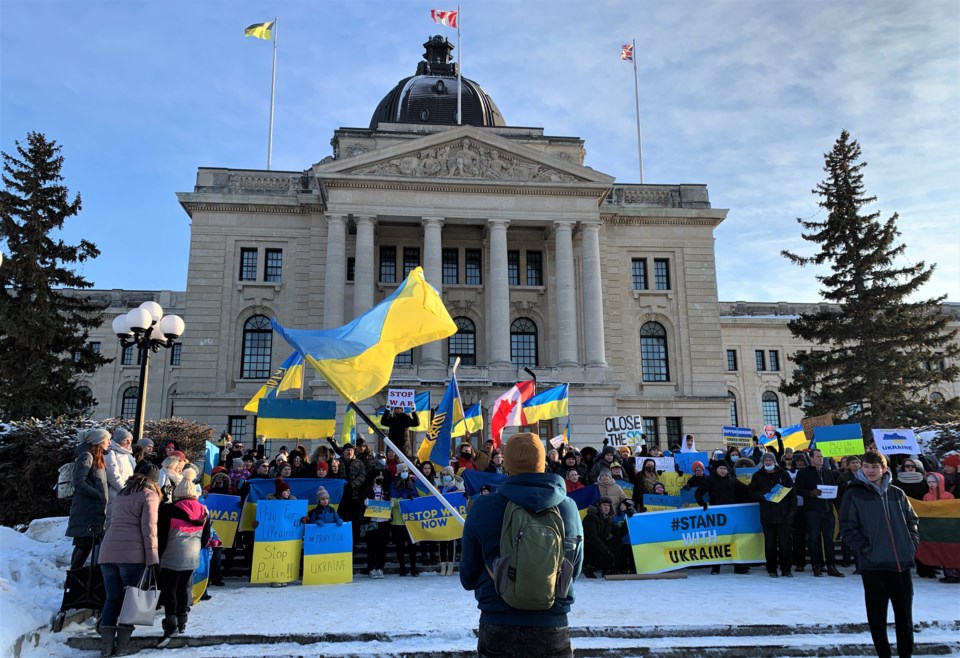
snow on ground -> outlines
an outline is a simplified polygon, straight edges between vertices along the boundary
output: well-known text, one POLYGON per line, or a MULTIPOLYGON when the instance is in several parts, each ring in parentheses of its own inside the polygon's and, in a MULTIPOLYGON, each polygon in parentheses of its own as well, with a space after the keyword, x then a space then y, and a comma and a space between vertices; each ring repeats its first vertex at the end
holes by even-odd
MULTIPOLYGON (((472 633, 479 616, 472 593, 463 591, 457 578, 426 574, 418 578, 389 576, 379 581, 360 576, 352 583, 332 586, 271 588, 228 578, 228 587, 211 587, 212 600, 200 603, 190 614, 188 635, 263 634, 267 635, 380 632, 395 637, 383 646, 383 652, 424 648, 471 649, 476 641, 472 633), (432 638, 412 637, 430 631, 432 638)), ((713 576, 705 569, 687 570, 687 579, 639 581, 578 580, 575 585, 577 599, 570 617, 570 627, 649 626, 655 625, 690 629, 726 625, 828 625, 866 622, 860 578, 813 578, 809 570, 792 579, 770 579, 761 567, 749 575, 733 575, 731 566, 724 566, 720 575, 713 576)), ((0 526, 0 655, 9 656, 18 635, 46 626, 59 608, 66 560, 72 547, 62 536, 66 519, 35 521, 26 535, 0 526)), ((350 641, 303 646, 295 644, 189 648, 190 656, 256 656, 288 654, 378 653, 377 643, 350 641)), ((933 580, 915 578, 914 619, 918 622, 958 622, 960 618, 960 588, 933 580)), ((68 626, 61 635, 43 631, 38 646, 24 647, 23 657, 82 655, 63 644, 70 633, 89 632, 89 624, 68 626)), ((917 641, 953 640, 954 632, 926 628, 917 641)), ((643 640, 644 645, 689 643, 695 646, 703 639, 674 637, 643 640)), ((827 641, 817 634, 790 636, 790 645, 815 645, 827 641)), ((589 638, 589 646, 617 646, 625 641, 614 638, 589 638)), ((138 629, 136 635, 161 636, 159 621, 154 628, 138 629)), ((869 642, 868 634, 849 636, 851 640, 869 642)), ((737 644, 737 638, 725 638, 725 644, 737 644)))

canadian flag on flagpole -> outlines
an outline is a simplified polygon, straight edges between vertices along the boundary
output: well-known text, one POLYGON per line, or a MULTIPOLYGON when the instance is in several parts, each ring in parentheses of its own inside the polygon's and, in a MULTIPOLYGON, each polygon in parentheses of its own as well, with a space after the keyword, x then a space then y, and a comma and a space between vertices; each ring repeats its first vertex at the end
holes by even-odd
POLYGON ((494 402, 491 423, 491 435, 495 448, 499 448, 501 444, 501 436, 504 428, 510 426, 520 426, 522 422, 522 409, 523 403, 533 396, 535 391, 535 381, 531 379, 519 382, 500 397, 494 402))
POLYGON ((431 9, 430 14, 432 20, 439 24, 450 27, 455 29, 458 28, 458 11, 446 11, 431 9))

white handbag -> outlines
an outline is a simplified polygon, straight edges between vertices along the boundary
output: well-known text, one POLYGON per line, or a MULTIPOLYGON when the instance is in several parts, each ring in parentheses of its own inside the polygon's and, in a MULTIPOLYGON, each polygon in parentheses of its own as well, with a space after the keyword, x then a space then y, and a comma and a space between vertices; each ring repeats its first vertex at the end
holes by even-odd
POLYGON ((138 586, 126 586, 118 623, 123 625, 146 626, 154 626, 157 603, 160 595, 155 578, 154 570, 150 567, 145 567, 144 573, 138 586))

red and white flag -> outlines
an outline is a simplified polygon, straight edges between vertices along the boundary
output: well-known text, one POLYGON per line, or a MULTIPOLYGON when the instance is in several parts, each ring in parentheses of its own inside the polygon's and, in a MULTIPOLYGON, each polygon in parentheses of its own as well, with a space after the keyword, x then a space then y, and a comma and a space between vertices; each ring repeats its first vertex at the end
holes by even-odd
POLYGON ((622 44, 622 49, 620 58, 624 61, 634 61, 634 48, 632 43, 622 44))
POLYGON ((456 29, 458 28, 458 11, 446 11, 431 9, 430 14, 432 20, 439 24, 456 29))
POLYGON ((501 444, 501 437, 503 429, 509 426, 514 427, 522 425, 522 405, 535 394, 535 381, 531 379, 519 382, 496 400, 493 405, 491 424, 491 435, 495 448, 499 448, 501 444))

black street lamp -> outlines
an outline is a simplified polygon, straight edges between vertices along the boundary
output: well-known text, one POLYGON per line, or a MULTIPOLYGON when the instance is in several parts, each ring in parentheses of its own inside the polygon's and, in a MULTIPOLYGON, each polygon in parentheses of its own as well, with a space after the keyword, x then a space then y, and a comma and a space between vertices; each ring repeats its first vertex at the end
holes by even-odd
POLYGON ((184 321, 177 315, 164 316, 162 307, 154 301, 147 301, 136 308, 116 317, 111 325, 124 349, 136 345, 139 351, 140 374, 137 405, 132 438, 135 442, 141 440, 145 415, 149 354, 158 352, 161 347, 169 349, 183 332, 185 327, 184 321))

